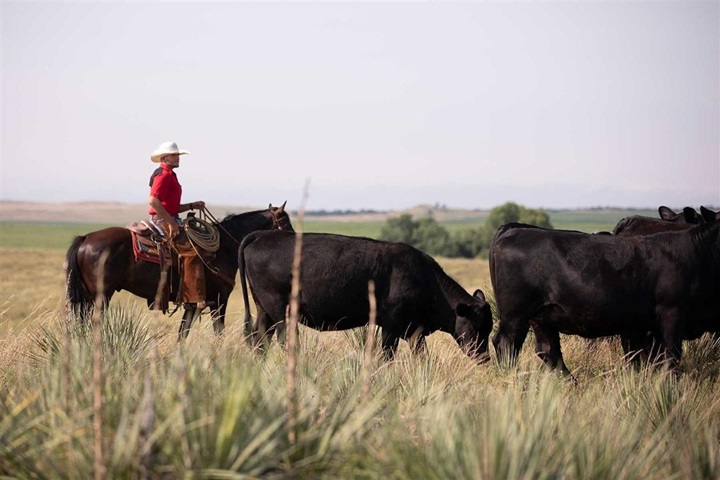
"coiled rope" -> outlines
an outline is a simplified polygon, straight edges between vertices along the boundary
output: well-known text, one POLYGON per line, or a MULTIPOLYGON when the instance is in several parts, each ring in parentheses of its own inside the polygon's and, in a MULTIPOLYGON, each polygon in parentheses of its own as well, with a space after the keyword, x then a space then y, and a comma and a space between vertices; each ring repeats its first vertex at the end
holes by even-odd
POLYGON ((185 220, 186 228, 186 233, 191 243, 195 247, 208 252, 215 252, 219 249, 220 241, 220 236, 219 231, 216 226, 203 218, 195 217, 190 217, 185 220))

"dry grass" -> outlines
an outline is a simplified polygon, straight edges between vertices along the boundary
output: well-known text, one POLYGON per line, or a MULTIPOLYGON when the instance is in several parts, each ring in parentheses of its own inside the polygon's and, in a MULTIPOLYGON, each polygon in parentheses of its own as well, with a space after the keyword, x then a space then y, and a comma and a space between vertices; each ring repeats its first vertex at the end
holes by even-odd
MULTIPOLYGON (((319 333, 301 326, 295 376, 297 409, 294 427, 287 423, 286 353, 275 341, 264 356, 249 349, 243 337, 240 290, 231 295, 226 334, 218 340, 208 319, 194 326, 186 342, 175 342, 179 317, 169 318, 147 310, 144 301, 120 294, 102 324, 102 336, 90 326, 74 326, 68 336, 62 305, 63 284, 62 253, 40 252, 36 255, 5 249, 0 251, 2 266, 23 266, 9 275, 3 267, 0 361, 0 476, 27 478, 87 478, 103 468, 109 478, 373 478, 414 479, 458 478, 609 479, 720 478, 720 344, 707 337, 687 345, 682 374, 677 379, 660 370, 625 368, 617 341, 588 342, 576 337, 562 337, 565 359, 578 383, 547 373, 528 340, 515 369, 503 369, 495 362, 479 366, 463 354, 449 334, 430 334, 426 356, 414 356, 402 341, 395 362, 381 362, 379 348, 366 357, 367 330, 319 333), (102 368, 95 384, 102 394, 100 433, 103 447, 102 466, 98 465, 93 433, 93 372, 95 352, 101 354, 102 368), (93 350, 93 338, 101 340, 93 350)), ((470 292, 478 287, 491 294, 486 261, 438 259, 443 268, 470 292)))
MULTIPOLYGON (((229 327, 222 341, 215 338, 210 327, 194 330, 186 343, 176 344, 175 334, 149 312, 114 310, 104 320, 102 339, 102 432, 105 470, 110 478, 135 478, 143 472, 149 476, 224 478, 512 478, 607 479, 716 478, 720 471, 720 389, 717 358, 676 380, 660 370, 624 368, 609 345, 601 344, 590 355, 576 357, 584 348, 584 340, 567 339, 576 363, 586 362, 576 384, 546 371, 528 348, 524 349, 517 369, 505 370, 494 363, 478 366, 463 354, 448 334, 428 336, 428 355, 416 357, 403 341, 395 362, 381 362, 377 348, 369 369, 369 389, 365 391, 365 351, 357 345, 364 331, 320 333, 301 327, 296 374, 297 415, 294 441, 289 441, 286 418, 285 351, 275 342, 264 356, 247 348, 239 323, 229 327)), ((93 328, 76 330, 68 339, 62 317, 45 318, 16 341, 0 344, 0 455, 0 474, 28 478, 87 478, 93 473, 93 396, 90 387, 93 374, 93 328)), ((708 350, 707 338, 704 345, 690 347, 708 350)))

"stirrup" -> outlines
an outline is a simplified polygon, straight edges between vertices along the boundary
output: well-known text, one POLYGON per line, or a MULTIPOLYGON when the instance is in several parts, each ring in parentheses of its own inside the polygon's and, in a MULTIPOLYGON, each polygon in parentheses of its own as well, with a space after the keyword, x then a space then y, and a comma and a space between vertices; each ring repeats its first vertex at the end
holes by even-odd
POLYGON ((192 307, 199 311, 203 310, 214 302, 201 301, 201 302, 194 303, 188 302, 183 303, 183 307, 187 309, 188 307, 192 307))

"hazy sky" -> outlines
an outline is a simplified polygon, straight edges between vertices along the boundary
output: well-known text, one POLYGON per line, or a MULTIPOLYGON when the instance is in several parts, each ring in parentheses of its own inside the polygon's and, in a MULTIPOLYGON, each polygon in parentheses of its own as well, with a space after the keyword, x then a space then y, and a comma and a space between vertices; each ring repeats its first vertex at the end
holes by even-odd
POLYGON ((0 7, 2 51, 2 200, 147 202, 149 177, 155 166, 148 157, 161 142, 171 140, 191 151, 177 171, 187 201, 203 199, 210 204, 261 205, 288 200, 289 208, 298 208, 305 183, 309 181, 308 209, 393 209, 438 202, 452 207, 489 208, 511 200, 535 208, 614 206, 638 207, 720 205, 720 4, 717 0, 664 2, 652 1, 256 3, 113 2, 39 3, 3 1, 0 7))

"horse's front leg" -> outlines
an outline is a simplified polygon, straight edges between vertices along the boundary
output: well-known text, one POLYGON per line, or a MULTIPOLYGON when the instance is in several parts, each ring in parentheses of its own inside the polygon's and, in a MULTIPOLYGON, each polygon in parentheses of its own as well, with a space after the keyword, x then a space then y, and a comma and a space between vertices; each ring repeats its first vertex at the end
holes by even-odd
POLYGON ((181 321, 180 326, 178 333, 178 343, 184 339, 188 336, 192 324, 198 313, 195 304, 184 304, 184 313, 181 321))
POLYGON ((226 312, 227 300, 222 302, 217 306, 211 309, 211 317, 212 319, 214 332, 216 336, 220 336, 223 334, 225 327, 225 318, 226 312))

